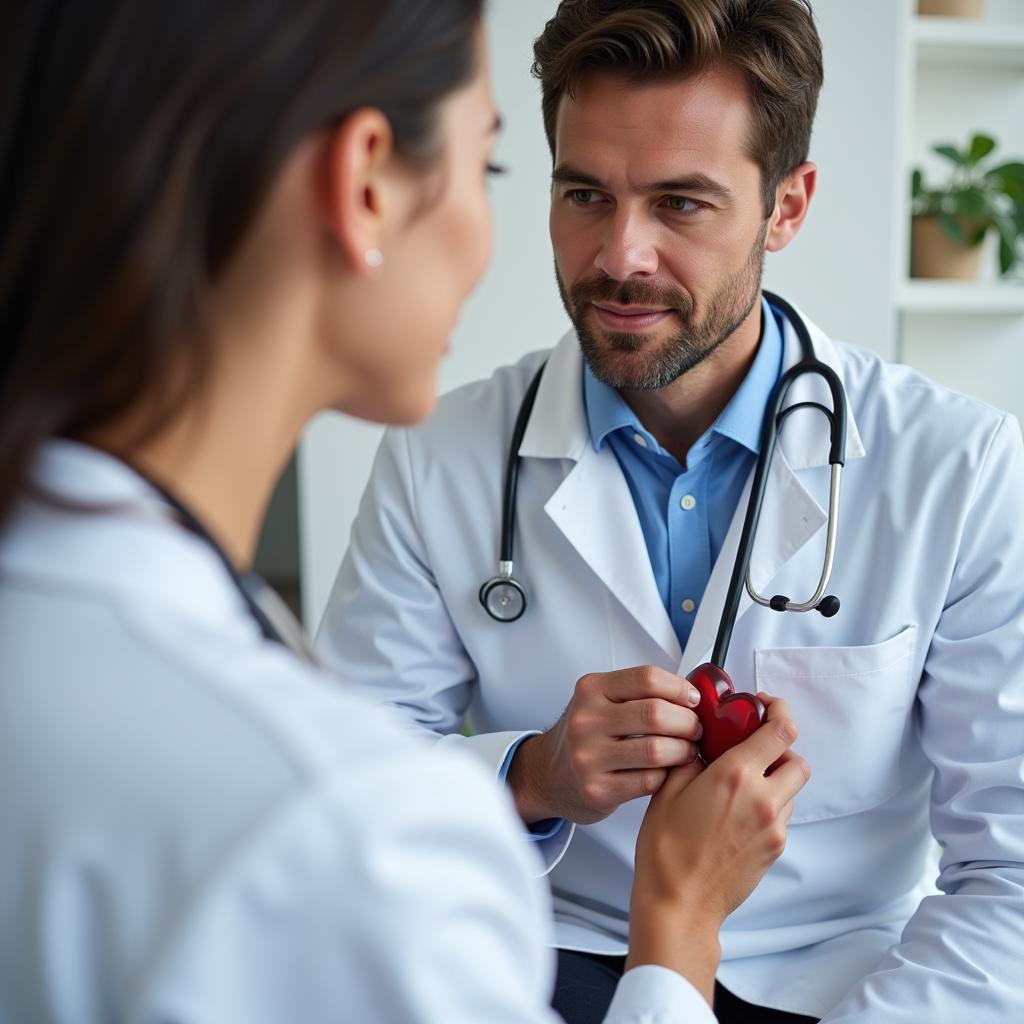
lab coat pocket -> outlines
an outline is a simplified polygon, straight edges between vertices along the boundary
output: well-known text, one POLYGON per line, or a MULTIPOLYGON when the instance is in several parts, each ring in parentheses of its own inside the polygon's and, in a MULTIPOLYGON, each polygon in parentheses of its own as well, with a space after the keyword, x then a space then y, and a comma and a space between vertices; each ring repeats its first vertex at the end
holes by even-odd
POLYGON ((754 650, 757 688, 786 699, 801 732, 794 749, 809 762, 813 776, 795 800, 791 823, 807 822, 856 813, 881 804, 899 790, 901 747, 916 689, 909 678, 915 646, 916 626, 910 625, 883 643, 864 646, 754 650))

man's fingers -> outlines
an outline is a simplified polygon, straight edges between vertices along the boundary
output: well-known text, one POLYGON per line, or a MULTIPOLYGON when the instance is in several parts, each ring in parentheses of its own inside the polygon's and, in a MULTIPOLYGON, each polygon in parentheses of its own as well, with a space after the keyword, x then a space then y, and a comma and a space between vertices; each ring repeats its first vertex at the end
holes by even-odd
POLYGON ((667 768, 692 762, 697 756, 696 748, 693 743, 686 740, 665 736, 641 736, 614 741, 608 752, 608 769, 617 771, 634 769, 657 768, 667 768))
POLYGON ((661 790, 670 770, 652 768, 650 769, 624 770, 611 773, 608 777, 611 782, 611 793, 617 805, 642 797, 653 795, 661 790))
POLYGON ((702 735, 702 727, 694 711, 662 698, 645 698, 613 705, 608 710, 609 735, 622 737, 643 736, 664 736, 696 741, 702 735))
POLYGON ((645 665, 605 674, 601 679, 601 689, 607 699, 618 702, 656 698, 668 701, 684 707, 694 707, 700 696, 692 685, 684 679, 656 666, 645 665), (691 693, 697 696, 691 699, 691 693))

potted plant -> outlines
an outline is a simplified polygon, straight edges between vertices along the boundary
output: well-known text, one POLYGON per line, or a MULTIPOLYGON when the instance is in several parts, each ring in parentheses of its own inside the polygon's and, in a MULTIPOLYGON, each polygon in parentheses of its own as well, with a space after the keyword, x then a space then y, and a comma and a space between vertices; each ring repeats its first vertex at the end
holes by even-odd
POLYGON ((918 0, 918 14, 926 16, 941 16, 979 18, 985 14, 985 0, 918 0))
POLYGON ((997 232, 999 240, 999 273, 1006 276, 1017 263, 1024 261, 1024 163, 1016 160, 991 167, 990 157, 997 145, 993 138, 976 133, 963 150, 951 144, 935 145, 932 150, 952 164, 950 177, 941 188, 926 187, 920 168, 914 169, 912 177, 912 276, 933 278, 975 278, 980 266, 981 244, 991 228, 997 232))

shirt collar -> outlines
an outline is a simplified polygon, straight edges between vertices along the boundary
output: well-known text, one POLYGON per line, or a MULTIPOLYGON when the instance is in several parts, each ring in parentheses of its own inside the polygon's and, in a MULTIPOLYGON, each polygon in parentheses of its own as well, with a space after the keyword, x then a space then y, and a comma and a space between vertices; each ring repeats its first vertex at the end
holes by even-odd
POLYGON ((776 313, 764 298, 761 298, 762 335, 753 363, 740 386, 713 426, 712 430, 737 442, 754 454, 759 454, 762 425, 770 397, 780 376, 783 350, 782 336, 776 313))
MULTIPOLYGON (((780 375, 783 350, 782 337, 776 313, 762 297, 762 334, 754 361, 736 393, 713 425, 710 431, 735 441, 756 455, 759 451, 761 428, 767 403, 780 375)), ((643 426, 617 390, 598 380, 586 364, 584 370, 584 399, 587 419, 594 448, 600 450, 609 434, 622 429, 641 434, 652 448, 659 449, 655 440, 643 426)))
POLYGON ((632 410, 616 390, 595 377, 589 366, 584 364, 584 401, 591 438, 595 450, 600 450, 608 436, 619 429, 624 429, 648 435, 632 410))

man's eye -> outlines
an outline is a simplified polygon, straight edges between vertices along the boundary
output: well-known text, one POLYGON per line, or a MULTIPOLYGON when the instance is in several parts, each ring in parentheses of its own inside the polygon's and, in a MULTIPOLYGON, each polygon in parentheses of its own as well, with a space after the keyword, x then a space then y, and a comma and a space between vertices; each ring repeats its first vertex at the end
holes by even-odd
POLYGON ((702 208, 700 203, 686 197, 678 196, 668 196, 664 201, 668 208, 675 212, 688 213, 693 213, 702 208))
POLYGON ((595 190, 589 189, 573 189, 566 194, 570 201, 578 205, 590 205, 600 200, 600 195, 595 190))

